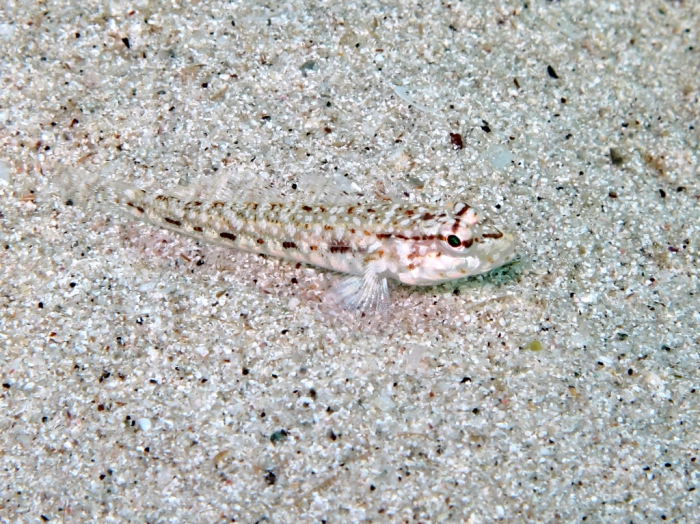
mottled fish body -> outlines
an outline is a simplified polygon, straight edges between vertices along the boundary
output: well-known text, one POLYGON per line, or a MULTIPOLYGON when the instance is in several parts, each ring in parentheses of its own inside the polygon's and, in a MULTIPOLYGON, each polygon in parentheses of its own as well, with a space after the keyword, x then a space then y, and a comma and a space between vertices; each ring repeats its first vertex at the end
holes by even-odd
POLYGON ((302 202, 283 198, 241 202, 182 198, 168 195, 154 194, 135 188, 103 185, 97 192, 102 203, 113 204, 137 218, 188 235, 206 242, 309 264, 351 275, 335 287, 334 294, 345 306, 352 308, 383 308, 389 305, 387 277, 409 285, 432 285, 489 271, 512 259, 515 246, 514 235, 500 231, 479 211, 463 203, 445 207, 420 204, 389 202, 364 203, 332 202, 302 202))

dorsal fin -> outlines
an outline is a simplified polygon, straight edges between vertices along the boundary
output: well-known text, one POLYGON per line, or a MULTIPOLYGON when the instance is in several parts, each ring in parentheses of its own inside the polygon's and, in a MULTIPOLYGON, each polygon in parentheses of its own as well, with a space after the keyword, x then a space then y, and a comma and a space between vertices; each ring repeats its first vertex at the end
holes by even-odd
POLYGON ((358 185, 345 177, 339 176, 328 178, 321 175, 309 174, 302 175, 295 180, 274 179, 265 173, 253 173, 247 170, 240 173, 227 172, 211 177, 201 177, 193 183, 182 185, 170 191, 176 197, 186 199, 195 198, 209 200, 213 198, 224 201, 239 202, 296 202, 313 203, 317 202, 332 203, 355 203, 362 200, 376 200, 376 197, 364 194, 358 185))

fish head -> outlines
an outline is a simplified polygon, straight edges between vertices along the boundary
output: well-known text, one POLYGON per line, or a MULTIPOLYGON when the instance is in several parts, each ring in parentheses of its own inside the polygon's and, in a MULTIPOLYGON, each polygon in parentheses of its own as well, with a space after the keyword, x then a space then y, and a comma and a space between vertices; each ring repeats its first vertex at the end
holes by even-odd
POLYGON ((463 203, 458 203, 453 206, 452 212, 445 213, 436 225, 437 234, 427 242, 415 249, 410 262, 397 276, 404 283, 411 285, 432 285, 487 272, 512 260, 517 245, 515 236, 497 228, 490 219, 480 211, 463 203))

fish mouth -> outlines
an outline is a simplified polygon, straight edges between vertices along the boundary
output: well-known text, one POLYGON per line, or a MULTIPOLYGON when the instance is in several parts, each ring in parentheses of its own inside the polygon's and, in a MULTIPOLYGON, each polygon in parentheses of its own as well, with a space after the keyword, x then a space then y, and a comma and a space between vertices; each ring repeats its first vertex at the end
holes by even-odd
POLYGON ((508 246, 501 258, 502 264, 508 263, 513 260, 516 256, 516 250, 518 246, 517 240, 514 234, 508 233, 504 233, 502 240, 509 245, 508 246))
POLYGON ((489 257, 490 267, 493 268, 509 263, 516 258, 516 251, 518 244, 517 240, 514 234, 508 233, 503 233, 501 238, 496 241, 497 243, 492 246, 493 254, 489 257))

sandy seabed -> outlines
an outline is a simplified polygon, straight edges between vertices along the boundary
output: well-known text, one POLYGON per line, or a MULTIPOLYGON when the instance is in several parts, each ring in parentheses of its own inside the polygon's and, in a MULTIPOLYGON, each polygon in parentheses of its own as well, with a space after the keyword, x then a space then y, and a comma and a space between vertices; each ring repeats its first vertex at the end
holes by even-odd
POLYGON ((6 0, 0 10, 0 513, 1 522, 699 522, 700 371, 698 294, 700 5, 696 2, 342 2, 17 2, 6 0), (519 237, 519 261, 492 274, 427 289, 392 286, 392 312, 359 318, 324 307, 324 292, 340 277, 322 270, 222 249, 52 195, 52 182, 66 173, 166 191, 230 175, 288 185, 310 173, 371 191, 388 189, 430 202, 468 201, 519 237))

